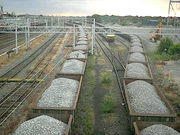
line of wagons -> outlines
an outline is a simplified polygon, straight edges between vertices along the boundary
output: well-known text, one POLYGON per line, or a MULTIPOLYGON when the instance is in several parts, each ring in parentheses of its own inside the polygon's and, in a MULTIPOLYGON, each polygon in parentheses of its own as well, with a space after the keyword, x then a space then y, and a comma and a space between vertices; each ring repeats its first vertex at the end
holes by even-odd
POLYGON ((144 47, 139 37, 135 35, 129 35, 129 38, 131 42, 128 52, 127 62, 125 71, 124 76, 124 90, 126 101, 127 109, 129 113, 130 121, 130 127, 133 132, 134 130, 136 135, 144 135, 157 134, 161 132, 161 134, 175 134, 179 135, 180 133, 177 132, 177 130, 180 130, 180 125, 175 124, 176 118, 176 113, 168 102, 163 94, 163 90, 157 87, 153 82, 153 78, 150 66, 146 55, 144 51, 144 47))
POLYGON ((28 115, 27 121, 21 123, 18 127, 14 132, 15 135, 24 134, 28 135, 35 134, 43 134, 45 135, 50 134, 67 135, 71 134, 71 124, 74 118, 74 115, 79 97, 81 87, 84 73, 86 68, 88 48, 88 38, 85 30, 79 25, 79 32, 75 47, 73 47, 72 52, 69 54, 61 67, 59 67, 59 71, 56 75, 55 79, 53 80, 48 88, 44 90, 42 94, 37 100, 34 106, 28 115))

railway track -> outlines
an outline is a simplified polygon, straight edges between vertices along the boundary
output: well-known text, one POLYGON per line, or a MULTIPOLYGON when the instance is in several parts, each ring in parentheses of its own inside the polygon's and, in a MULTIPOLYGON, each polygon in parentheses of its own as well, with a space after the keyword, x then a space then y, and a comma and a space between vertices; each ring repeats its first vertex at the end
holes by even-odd
MULTIPOLYGON (((52 36, 43 46, 39 48, 33 53, 31 55, 27 57, 22 61, 18 64, 17 64, 12 68, 6 71, 6 73, 5 73, 0 77, 3 78, 12 78, 14 77, 19 73, 33 61, 46 49, 49 44, 51 44, 58 35, 59 34, 52 36)), ((5 84, 6 86, 7 82, 3 82, 2 84, 1 82, 0 88, 2 88, 5 84)), ((28 74, 25 78, 25 79, 29 77, 29 76, 28 74)), ((14 88, 15 89, 17 89, 18 86, 14 88)), ((14 91, 16 90, 11 90, 14 91)), ((5 97, 7 97, 6 95, 5 97)))
MULTIPOLYGON (((98 34, 96 37, 96 41, 98 45, 101 49, 105 55, 107 59, 108 59, 111 64, 113 68, 113 70, 115 74, 119 89, 120 90, 123 102, 126 104, 125 94, 123 88, 122 81, 123 83, 123 77, 125 69, 125 66, 122 61, 120 61, 116 55, 115 55, 111 49, 109 49, 105 43, 106 42, 102 40, 98 34)), ((126 111, 127 111, 127 107, 125 106, 126 107, 126 111)))
MULTIPOLYGON (((15 36, 11 36, 13 37, 7 37, 7 39, 5 38, 0 39, 0 54, 4 53, 5 52, 14 48, 15 46, 15 36)), ((24 34, 20 34, 19 36, 18 34, 18 44, 22 44, 25 43, 25 38, 24 34)), ((33 34, 31 37, 31 39, 37 36, 37 34, 33 34)))
MULTIPOLYGON (((54 42, 50 47, 48 51, 43 55, 35 65, 32 71, 33 72, 28 73, 28 75, 24 78, 29 78, 30 76, 30 79, 34 79, 34 81, 31 83, 23 83, 23 81, 21 82, 14 88, 5 96, 0 101, 0 126, 4 123, 17 108, 25 99, 29 95, 30 95, 33 89, 36 88, 37 84, 35 80, 40 77, 42 78, 47 75, 42 76, 43 72, 46 68, 52 61, 51 62, 52 58, 53 57, 49 57, 47 60, 46 57, 48 55, 52 55, 54 54, 50 52, 52 51, 55 44, 54 42), (42 68, 35 73, 34 72, 39 66, 42 67, 42 68)), ((52 36, 51 40, 55 39, 58 35, 59 34, 52 36)), ((45 44, 50 44, 53 42, 49 42, 45 44)))
POLYGON ((1 76, 0 77, 3 78, 11 78, 15 76, 24 68, 30 63, 34 60, 36 59, 36 57, 40 55, 46 48, 49 44, 50 44, 57 38, 58 34, 53 35, 49 40, 48 40, 39 48, 33 53, 28 57, 21 62, 17 65, 13 67, 13 68, 9 70, 1 76))

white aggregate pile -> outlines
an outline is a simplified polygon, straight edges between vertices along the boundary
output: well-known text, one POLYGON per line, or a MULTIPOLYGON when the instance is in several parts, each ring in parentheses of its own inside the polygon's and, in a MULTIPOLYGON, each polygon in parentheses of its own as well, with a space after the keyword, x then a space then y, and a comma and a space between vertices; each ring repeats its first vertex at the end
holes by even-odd
POLYGON ((87 45, 89 43, 86 41, 81 40, 77 42, 77 45, 87 45))
POLYGON ((41 99, 39 100, 38 105, 40 107, 72 107, 75 99, 77 90, 78 88, 79 82, 75 80, 71 79, 63 78, 58 78, 54 80, 53 80, 50 87, 47 89, 45 91, 42 95, 41 99))
POLYGON ((146 82, 141 80, 138 80, 128 84, 127 86, 128 94, 130 99, 130 103, 133 111, 139 113, 159 114, 169 114, 169 112, 166 106, 165 107, 165 103, 161 101, 160 97, 158 95, 154 86, 146 82))
POLYGON ((86 35, 79 35, 79 38, 87 38, 86 35))
POLYGON ((69 55, 69 58, 86 58, 86 56, 83 51, 73 51, 75 52, 71 52, 69 55))
POLYGON ((130 48, 130 52, 144 52, 142 47, 136 46, 134 46, 130 48))
POLYGON ((148 69, 144 64, 138 63, 131 63, 127 65, 127 77, 134 78, 147 79, 151 78, 149 76, 148 69))
POLYGON ((143 130, 140 131, 140 135, 180 135, 180 133, 179 133, 175 130, 172 128, 165 125, 160 124, 156 124, 154 125, 153 125, 143 129, 143 130))
POLYGON ((142 47, 142 44, 139 42, 134 42, 130 45, 133 46, 138 46, 142 47))
POLYGON ((87 38, 80 38, 77 40, 82 41, 80 40, 87 41, 87 38))
POLYGON ((88 46, 86 45, 78 45, 74 47, 74 50, 88 50, 88 46))
POLYGON ((86 35, 84 32, 82 33, 81 34, 80 32, 79 37, 85 37, 86 35))
POLYGON ((81 74, 83 72, 84 66, 84 62, 80 61, 81 60, 72 59, 70 60, 66 60, 60 72, 61 73, 67 73, 72 74, 70 73, 74 74, 73 73, 77 74, 81 74))
POLYGON ((132 53, 131 55, 130 53, 129 61, 140 62, 146 62, 145 57, 142 53, 132 53))
POLYGON ((30 120, 26 121, 19 126, 16 130, 14 134, 15 135, 65 135, 67 124, 64 123, 58 120, 48 116, 44 115, 37 117, 30 120))
POLYGON ((140 42, 140 39, 138 38, 134 38, 133 37, 132 42, 140 42))

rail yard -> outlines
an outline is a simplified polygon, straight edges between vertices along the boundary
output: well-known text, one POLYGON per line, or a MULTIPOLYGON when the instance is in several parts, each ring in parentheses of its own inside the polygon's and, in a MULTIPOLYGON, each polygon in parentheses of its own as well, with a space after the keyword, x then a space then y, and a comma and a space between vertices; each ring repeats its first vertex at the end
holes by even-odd
MULTIPOLYGON (((180 92, 178 81, 176 87, 171 84, 166 87, 163 79, 158 76, 156 67, 167 65, 166 61, 154 62, 152 55, 148 50, 157 47, 161 42, 158 38, 156 42, 149 40, 149 36, 154 34, 154 37, 165 38, 168 34, 177 38, 179 36, 180 30, 176 29, 172 32, 168 33, 169 29, 157 28, 130 27, 107 25, 97 22, 93 17, 57 17, 45 16, 31 17, 19 17, 1 20, 0 31, 0 130, 0 134, 5 135, 11 134, 20 135, 35 135, 39 134, 46 135, 89 135, 93 134, 98 135, 132 135, 130 134, 143 135, 160 134, 176 135, 180 135, 180 92)), ((180 54, 177 54, 178 59, 180 54)))

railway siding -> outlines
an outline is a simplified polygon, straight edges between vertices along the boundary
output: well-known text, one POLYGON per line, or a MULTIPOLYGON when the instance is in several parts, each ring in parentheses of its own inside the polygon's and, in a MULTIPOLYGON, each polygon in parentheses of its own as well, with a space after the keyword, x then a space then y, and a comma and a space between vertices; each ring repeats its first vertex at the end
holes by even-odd
MULTIPOLYGON (((51 116, 60 120, 68 122, 70 118, 73 119, 74 117, 74 113, 76 109, 77 103, 79 99, 80 92, 82 83, 87 61, 87 54, 85 54, 86 57, 82 59, 77 57, 73 58, 70 58, 70 54, 67 58, 69 60, 66 60, 62 66, 61 65, 60 72, 56 75, 56 79, 55 80, 61 79, 70 80, 74 82, 78 82, 78 87, 74 88, 77 89, 72 93, 71 94, 75 96, 69 96, 69 94, 67 98, 67 92, 62 93, 62 91, 60 92, 58 92, 61 89, 65 90, 65 88, 68 84, 68 93, 71 91, 69 90, 73 88, 73 83, 68 83, 67 85, 62 82, 56 87, 54 83, 52 81, 52 85, 43 93, 42 97, 39 97, 36 102, 29 115, 32 119, 33 118, 40 115, 46 115, 51 116), (44 95, 48 95, 48 97, 52 98, 54 104, 58 104, 58 102, 61 104, 65 103, 64 105, 60 106, 53 106, 45 105, 41 106, 39 103, 41 102, 41 99, 43 99, 44 95), (76 63, 77 65, 78 63, 77 67, 81 66, 80 68, 83 69, 79 72, 73 72, 75 71, 74 66, 77 66, 71 62, 72 61, 78 62, 76 63), (51 92, 57 92, 55 93, 51 94, 47 94, 46 92, 47 90, 51 92), (71 105, 69 104, 68 106, 66 105, 68 101, 70 101, 71 99, 71 105), (61 100, 58 100, 60 96, 62 96, 62 103, 61 100), (65 71, 64 72, 64 67, 67 70, 65 71), (55 91, 51 89, 51 86, 54 90, 55 88, 55 91), (69 62, 70 62, 70 64, 66 64, 69 62), (68 65, 68 68, 65 67, 68 65), (78 64, 79 63, 81 63, 81 65, 78 64), (62 84, 62 87, 58 87, 61 86, 62 84), (55 96, 52 95, 56 94, 55 95, 55 96)), ((66 128, 66 135, 70 134, 71 127, 71 123, 69 123, 69 126, 67 130, 66 128)), ((82 31, 80 35, 83 36, 81 35, 85 36, 85 33, 81 30, 82 31)), ((77 50, 73 48, 73 52, 77 52, 77 50)), ((78 51, 82 53, 82 50, 79 49, 78 51)), ((46 99, 46 103, 50 101, 46 99)), ((87 47, 88 49, 88 45, 85 45, 87 47)), ((84 46, 83 45, 79 45, 82 46, 84 46)))
POLYGON ((41 49, 44 45, 46 43, 50 41, 52 41, 52 37, 50 37, 46 40, 33 50, 29 52, 23 57, 22 57, 18 60, 17 60, 11 64, 7 66, 7 67, 0 70, 0 77, 2 77, 6 74, 11 70, 21 63, 29 58, 36 52, 41 49))
MULTIPOLYGON (((125 95, 127 103, 128 110, 130 117, 131 129, 133 132, 133 122, 141 121, 148 122, 174 122, 176 119, 176 114, 171 106, 166 99, 161 90, 161 89, 154 85, 153 80, 152 72, 151 71, 148 60, 144 52, 143 45, 141 45, 142 47, 138 47, 141 46, 138 44, 142 44, 139 38, 135 36, 132 35, 131 38, 132 43, 139 45, 137 46, 131 45, 129 55, 128 55, 126 68, 124 76, 124 87, 125 95), (142 113, 136 112, 132 109, 131 96, 136 96, 134 95, 130 95, 128 91, 128 85, 137 81, 138 80, 144 81, 153 85, 155 89, 162 102, 167 108, 170 114, 156 113, 155 114, 150 112, 148 113, 142 113), (134 63, 138 63, 137 62, 142 64, 147 67, 150 78, 150 79, 141 78, 133 77, 129 77, 127 76, 128 64, 134 63), (131 61, 130 59, 130 55, 136 52, 141 53, 145 58, 145 62, 140 62, 137 60, 131 61), (141 48, 135 51, 131 51, 133 47, 136 47, 141 48), (142 51, 139 51, 140 50, 142 51)), ((153 94, 149 95, 147 95, 153 98, 155 98, 153 94)), ((146 104, 142 101, 141 101, 142 103, 140 104, 144 105, 146 104)), ((141 91, 139 90, 137 89, 137 91, 141 91)), ((151 103, 153 102, 148 101, 151 103)), ((154 106, 153 103, 152 106, 154 106)), ((135 70, 134 72, 136 72, 135 70)))

